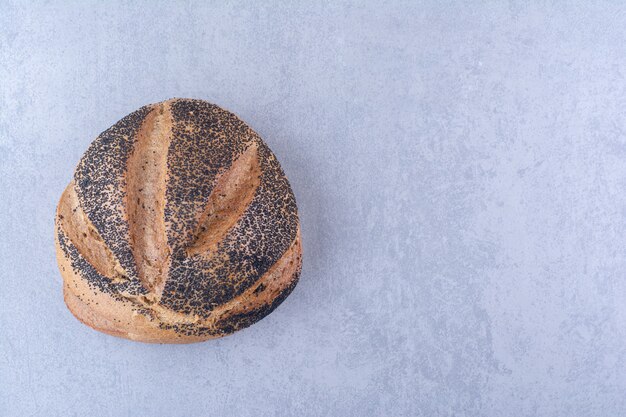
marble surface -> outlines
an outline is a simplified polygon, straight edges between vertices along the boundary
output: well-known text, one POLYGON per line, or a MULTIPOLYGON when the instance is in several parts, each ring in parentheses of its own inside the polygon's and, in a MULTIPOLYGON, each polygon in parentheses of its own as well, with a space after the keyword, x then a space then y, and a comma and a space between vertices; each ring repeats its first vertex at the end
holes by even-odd
POLYGON ((614 3, 596 1, 567 6, 556 3, 494 2, 488 6, 432 1, 248 2, 0 1, 0 412, 2 416, 548 416, 614 416, 626 414, 626 163, 626 14, 614 3), (53 214, 57 200, 90 141, 121 117, 144 104, 172 97, 193 97, 212 101, 237 113, 265 138, 290 178, 300 209, 305 256, 301 281, 293 294, 273 314, 250 328, 220 340, 186 346, 146 345, 102 335, 80 324, 64 307, 53 247, 53 214))

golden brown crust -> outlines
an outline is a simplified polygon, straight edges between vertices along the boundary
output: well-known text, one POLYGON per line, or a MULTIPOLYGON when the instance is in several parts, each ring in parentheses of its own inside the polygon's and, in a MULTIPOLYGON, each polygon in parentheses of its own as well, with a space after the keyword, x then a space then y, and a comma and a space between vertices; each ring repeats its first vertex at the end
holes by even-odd
POLYGON ((168 102, 156 106, 148 113, 139 130, 134 148, 128 159, 126 175, 126 204, 129 228, 129 237, 138 277, 145 289, 159 297, 166 279, 170 256, 170 249, 167 244, 165 218, 165 192, 167 184, 167 151, 171 138, 171 116, 168 102))
POLYGON ((260 170, 258 159, 257 144, 253 142, 232 164, 229 169, 217 176, 214 188, 209 197, 208 203, 198 219, 198 227, 193 239, 185 251, 190 256, 212 256, 226 233, 235 225, 251 202, 260 183, 260 170))
POLYGON ((81 161, 57 208, 56 227, 57 258, 64 280, 64 295, 68 307, 77 318, 97 330, 134 340, 159 343, 188 343, 223 336, 258 321, 279 305, 294 288, 301 269, 301 249, 298 218, 293 194, 275 157, 259 137, 234 115, 208 103, 197 100, 176 99, 142 108, 123 119, 96 139, 81 161))

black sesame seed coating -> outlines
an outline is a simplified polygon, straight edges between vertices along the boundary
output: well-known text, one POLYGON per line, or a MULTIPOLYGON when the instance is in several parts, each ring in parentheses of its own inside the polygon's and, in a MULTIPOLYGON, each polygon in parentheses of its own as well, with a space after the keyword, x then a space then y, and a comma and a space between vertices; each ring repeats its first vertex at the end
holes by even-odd
POLYGON ((238 314, 230 316, 225 319, 218 322, 216 326, 227 334, 229 334, 247 327, 264 318, 276 309, 291 293, 294 289, 299 279, 301 270, 299 267, 293 279, 293 280, 288 287, 283 290, 272 302, 252 311, 238 314))
POLYGON ((167 185, 165 215, 168 226, 168 243, 174 252, 189 243, 197 226, 194 215, 206 205, 213 187, 213 182, 218 173, 229 167, 237 156, 241 154, 257 136, 250 128, 233 114, 215 105, 199 100, 177 100, 171 104, 171 109, 173 121, 172 132, 173 137, 169 148, 167 161, 169 181, 167 185))
POLYGON ((170 278, 166 284, 161 304, 181 313, 192 313, 204 317, 208 316, 213 308, 226 302, 240 294, 253 284, 283 255, 295 238, 298 224, 296 203, 289 184, 278 162, 270 150, 255 133, 233 114, 211 104, 196 100, 180 100, 171 105, 174 118, 174 139, 170 148, 168 163, 172 179, 168 184, 167 194, 166 219, 170 228, 170 244, 174 249, 170 272, 170 278), (261 182, 248 208, 220 244, 217 256, 208 260, 195 256, 188 257, 182 249, 189 240, 192 232, 197 227, 193 213, 205 205, 211 192, 216 174, 230 166, 253 140, 258 144, 258 154, 261 165, 261 182), (188 133, 190 125, 194 127, 193 133, 188 133))
POLYGON ((115 255, 126 272, 130 282, 122 284, 126 290, 132 293, 141 294, 146 292, 138 278, 134 259, 129 242, 128 223, 122 210, 125 205, 125 174, 128 157, 132 151, 136 136, 144 119, 151 109, 151 106, 145 106, 126 116, 113 126, 102 133, 94 140, 81 159, 74 174, 77 194, 82 208, 110 250, 115 255))
POLYGON ((272 312, 289 296, 296 286, 301 270, 299 267, 291 283, 271 302, 251 311, 230 316, 217 322, 214 326, 209 327, 192 324, 174 324, 176 325, 161 324, 159 328, 175 331, 186 336, 225 336, 248 327, 264 318, 272 312))
POLYGON ((64 256, 68 259, 71 266, 74 271, 80 274, 91 288, 101 291, 121 301, 122 297, 118 294, 124 284, 115 284, 108 278, 102 275, 88 262, 82 256, 60 226, 57 226, 57 237, 59 244, 64 256))

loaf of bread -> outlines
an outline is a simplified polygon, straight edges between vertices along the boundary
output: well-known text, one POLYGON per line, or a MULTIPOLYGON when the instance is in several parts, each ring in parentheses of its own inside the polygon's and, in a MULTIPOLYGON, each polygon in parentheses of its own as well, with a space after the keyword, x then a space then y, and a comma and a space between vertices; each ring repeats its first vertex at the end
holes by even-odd
POLYGON ((79 320, 97 330, 113 335, 143 342, 166 343, 189 343, 227 335, 252 324, 272 312, 294 289, 301 269, 301 242, 296 203, 290 186, 274 154, 254 131, 233 114, 205 101, 186 99, 174 99, 143 107, 125 117, 95 139, 81 159, 57 207, 55 229, 57 258, 64 281, 64 299, 69 309, 79 320))

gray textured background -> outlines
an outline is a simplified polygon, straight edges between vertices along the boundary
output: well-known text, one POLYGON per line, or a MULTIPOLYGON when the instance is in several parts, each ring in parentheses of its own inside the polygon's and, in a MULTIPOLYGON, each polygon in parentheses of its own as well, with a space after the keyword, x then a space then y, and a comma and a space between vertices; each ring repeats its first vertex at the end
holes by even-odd
POLYGON ((47 2, 29 6, 0 0, 0 415, 5 416, 537 416, 613 416, 626 414, 626 281, 626 163, 626 34, 624 10, 608 3, 585 2, 585 6, 526 6, 521 2, 486 6, 406 2, 335 2, 331 5, 184 2, 80 4, 47 2), (53 245, 53 210, 80 156, 94 137, 134 108, 174 96, 204 98, 236 112, 267 140, 290 178, 300 208, 305 254, 303 274, 297 289, 279 309, 257 325, 225 339, 187 346, 143 345, 99 334, 76 321, 63 304, 53 245))

